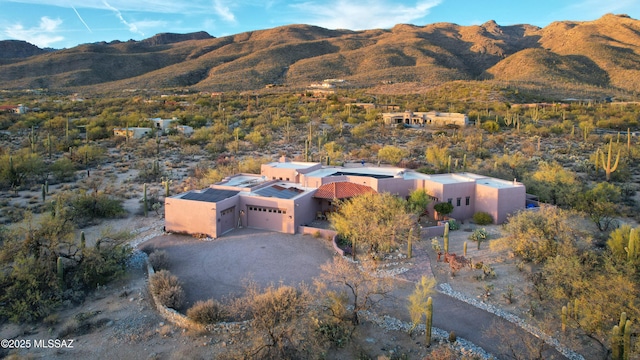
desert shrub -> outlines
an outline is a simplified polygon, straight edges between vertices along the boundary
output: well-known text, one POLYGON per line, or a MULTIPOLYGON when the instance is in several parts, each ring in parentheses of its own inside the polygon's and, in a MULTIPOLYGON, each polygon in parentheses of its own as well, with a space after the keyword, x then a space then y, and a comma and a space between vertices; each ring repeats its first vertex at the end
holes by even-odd
POLYGON ((167 252, 164 250, 156 250, 149 254, 148 260, 151 265, 156 271, 168 269, 169 265, 169 260, 167 252))
POLYGON ((455 220, 452 219, 448 221, 449 225, 449 230, 453 231, 455 230, 459 230, 460 228, 460 224, 455 220))
POLYGON ((446 202, 442 202, 434 205, 434 210, 441 216, 446 216, 450 214, 453 210, 453 205, 450 203, 446 202))
POLYGON ((224 319, 224 314, 223 307, 217 302, 211 299, 205 301, 199 301, 195 303, 192 307, 187 310, 187 317, 191 320, 197 323, 205 325, 215 323, 220 321, 224 319))
POLYGON ((125 211, 120 200, 111 197, 103 193, 87 193, 83 192, 68 199, 72 210, 73 219, 80 227, 88 224, 95 219, 114 218, 124 215, 125 211))
POLYGON ((184 291, 180 282, 177 277, 166 270, 162 270, 152 275, 149 280, 151 291, 162 305, 172 308, 177 309, 181 307, 185 299, 184 291))
POLYGON ((71 181, 75 180, 76 165, 68 158, 64 157, 57 160, 50 166, 50 170, 53 176, 57 181, 62 182, 71 181))
POLYGON ((82 260, 77 268, 73 269, 77 283, 83 288, 95 288, 101 284, 105 284, 123 274, 126 269, 126 262, 131 254, 132 250, 130 246, 125 244, 116 244, 108 242, 104 239, 100 239, 95 247, 88 247, 83 250, 82 260))
POLYGON ((57 279, 53 271, 49 270, 47 259, 21 255, 15 259, 10 272, 0 274, 0 288, 4 289, 0 297, 0 319, 4 318, 16 323, 34 321, 47 316, 50 312, 60 301, 60 294, 57 284, 57 279))
POLYGON ((475 212, 473 216, 473 220, 476 224, 481 225, 485 225, 492 224, 493 220, 492 216, 488 213, 484 212, 475 212))
POLYGON ((500 129, 500 127, 498 123, 494 121, 487 121, 482 124, 482 128, 486 131, 490 133, 494 133, 499 131, 500 129))

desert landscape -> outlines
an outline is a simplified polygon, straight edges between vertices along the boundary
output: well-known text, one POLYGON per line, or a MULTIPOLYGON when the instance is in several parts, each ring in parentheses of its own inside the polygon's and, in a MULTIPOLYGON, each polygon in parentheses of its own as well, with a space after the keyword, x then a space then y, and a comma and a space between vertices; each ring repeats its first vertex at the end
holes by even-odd
POLYGON ((404 359, 638 359, 639 273, 640 108, 636 66, 640 61, 640 22, 627 16, 609 14, 590 22, 561 21, 542 28, 526 25, 502 27, 494 22, 468 27, 442 23, 424 26, 399 25, 390 30, 346 31, 296 25, 217 38, 204 33, 158 35, 143 41, 96 43, 53 52, 1 40, 0 85, 0 338, 4 339, 0 358, 245 359, 249 358, 404 359), (336 208, 306 226, 318 231, 288 234, 234 224, 233 230, 215 238, 201 234, 172 234, 165 231, 165 199, 188 191, 205 189, 235 174, 261 174, 261 166, 283 158, 326 166, 398 168, 426 175, 470 173, 526 185, 527 205, 500 224, 482 210, 465 219, 449 217, 456 205, 419 189, 407 196, 349 197, 332 203, 336 208), (463 113, 465 124, 385 123, 383 114, 406 112, 463 113), (265 261, 264 273, 244 274, 265 261))

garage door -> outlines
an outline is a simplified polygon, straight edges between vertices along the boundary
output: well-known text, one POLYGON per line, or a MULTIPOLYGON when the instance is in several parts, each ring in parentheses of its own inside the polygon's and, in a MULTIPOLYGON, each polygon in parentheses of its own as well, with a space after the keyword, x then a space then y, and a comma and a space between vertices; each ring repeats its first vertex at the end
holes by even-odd
POLYGON ((247 205, 247 226, 253 228, 263 229, 277 231, 282 231, 284 222, 286 217, 286 210, 282 209, 260 206, 247 205))
POLYGON ((220 220, 219 225, 220 231, 218 233, 223 234, 235 228, 235 206, 234 206, 224 210, 220 213, 220 220))

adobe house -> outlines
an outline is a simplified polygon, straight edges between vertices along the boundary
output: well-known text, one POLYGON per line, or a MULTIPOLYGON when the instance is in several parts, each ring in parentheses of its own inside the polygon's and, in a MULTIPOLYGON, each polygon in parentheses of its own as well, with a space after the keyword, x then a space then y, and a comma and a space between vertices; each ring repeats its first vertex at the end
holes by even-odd
POLYGON ((326 218, 326 213, 334 210, 335 201, 370 192, 386 192, 407 198, 411 192, 417 189, 424 189, 433 199, 429 213, 433 216, 433 204, 440 202, 450 202, 454 207, 451 217, 461 220, 469 219, 476 211, 483 211, 492 215, 495 223, 503 223, 509 214, 525 208, 526 202, 526 190, 524 184, 468 173, 428 175, 396 167, 333 167, 311 162, 292 162, 283 157, 279 161, 262 165, 260 174, 236 174, 203 190, 195 190, 165 198, 165 229, 169 232, 192 234, 202 234, 216 238, 236 228, 246 227, 270 230, 291 234, 296 233, 299 226, 307 224, 318 218, 326 218))
POLYGON ((115 136, 121 136, 135 139, 139 139, 144 137, 152 132, 152 128, 140 127, 129 127, 127 128, 114 128, 113 131, 115 136))
POLYGON ((403 124, 407 126, 416 126, 420 127, 429 126, 440 126, 438 127, 452 126, 463 127, 469 125, 469 120, 467 115, 459 113, 444 113, 435 111, 425 112, 418 112, 407 111, 403 112, 383 113, 383 120, 386 125, 392 125, 403 124))

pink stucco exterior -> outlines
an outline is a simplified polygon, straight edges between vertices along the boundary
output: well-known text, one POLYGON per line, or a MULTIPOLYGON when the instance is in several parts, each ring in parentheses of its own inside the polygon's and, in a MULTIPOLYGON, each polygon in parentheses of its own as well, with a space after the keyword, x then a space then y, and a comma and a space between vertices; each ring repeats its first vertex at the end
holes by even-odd
POLYGON ((320 214, 331 209, 330 200, 313 197, 319 186, 336 182, 347 182, 367 186, 379 193, 386 192, 405 198, 415 189, 423 189, 434 199, 429 212, 433 215, 433 203, 450 201, 454 207, 452 217, 461 220, 469 219, 476 211, 484 211, 492 215, 495 223, 503 223, 509 214, 526 207, 526 190, 523 184, 491 178, 469 173, 427 175, 400 168, 386 167, 323 167, 320 163, 289 162, 282 158, 278 162, 262 165, 260 175, 240 174, 229 177, 207 189, 188 192, 165 199, 165 227, 167 231, 194 234, 204 234, 216 238, 239 226, 265 229, 293 234, 299 227, 310 223, 320 214))

